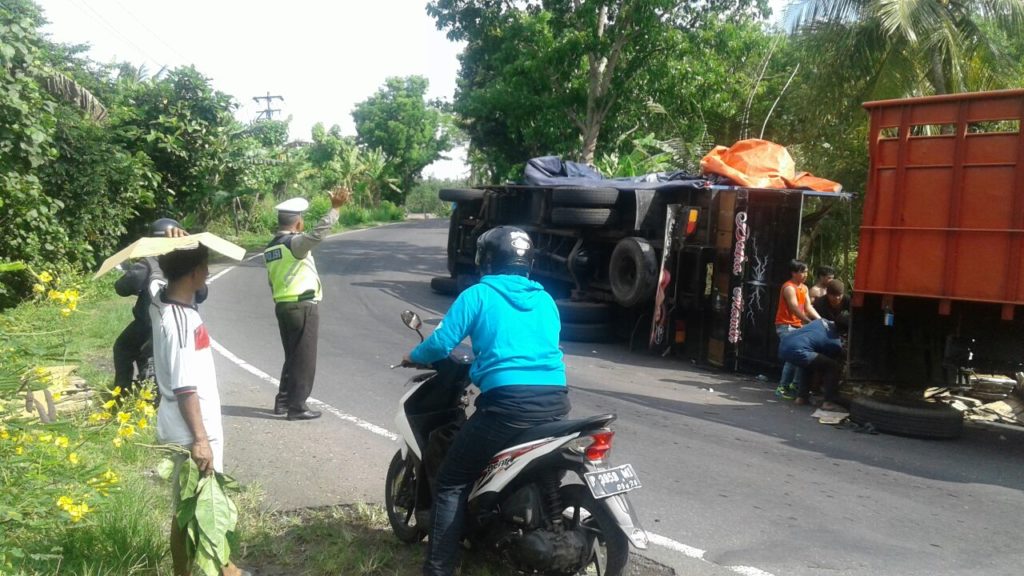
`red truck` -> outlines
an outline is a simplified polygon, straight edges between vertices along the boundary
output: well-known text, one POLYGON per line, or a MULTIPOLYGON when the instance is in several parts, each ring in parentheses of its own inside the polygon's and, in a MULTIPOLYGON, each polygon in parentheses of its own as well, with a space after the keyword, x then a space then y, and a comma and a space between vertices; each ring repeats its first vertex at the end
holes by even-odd
POLYGON ((858 393, 881 392, 880 396, 860 396, 850 405, 853 418, 887 431, 922 436, 952 437, 961 433, 962 413, 941 402, 922 402, 923 390, 936 388, 985 401, 1008 399, 1011 411, 1021 405, 1011 394, 1021 392, 1024 355, 1024 231, 1024 89, 870 102, 864 105, 870 115, 870 170, 862 217, 853 304, 848 381, 858 393))

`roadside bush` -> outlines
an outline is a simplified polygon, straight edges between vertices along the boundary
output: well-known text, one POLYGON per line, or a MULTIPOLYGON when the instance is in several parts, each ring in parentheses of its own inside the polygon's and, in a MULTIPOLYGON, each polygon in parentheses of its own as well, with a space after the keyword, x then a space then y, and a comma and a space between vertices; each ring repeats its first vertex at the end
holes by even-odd
POLYGON ((377 221, 388 222, 405 220, 406 212, 404 208, 397 206, 388 200, 384 200, 379 207, 375 208, 371 211, 371 221, 377 221))

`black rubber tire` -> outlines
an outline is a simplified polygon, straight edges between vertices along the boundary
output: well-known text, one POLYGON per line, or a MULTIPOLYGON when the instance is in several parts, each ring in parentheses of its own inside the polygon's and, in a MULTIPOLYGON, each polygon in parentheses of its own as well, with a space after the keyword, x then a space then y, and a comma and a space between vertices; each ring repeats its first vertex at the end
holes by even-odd
POLYGON ((573 227, 598 227, 611 225, 617 222, 618 216, 616 211, 608 208, 578 208, 560 207, 551 209, 551 215, 550 219, 552 224, 557 225, 573 227))
POLYGON ((565 322, 563 321, 561 325, 560 340, 572 342, 587 342, 591 343, 602 342, 607 342, 612 340, 612 328, 610 324, 589 324, 565 322))
POLYGON ((560 315, 561 322, 565 323, 588 324, 605 324, 610 321, 611 309, 607 303, 600 302, 575 301, 567 299, 560 299, 555 301, 560 315))
POLYGON ((854 422, 864 425, 870 423, 876 430, 893 434, 925 438, 947 439, 960 437, 963 429, 963 414, 958 410, 946 404, 921 400, 905 400, 893 399, 881 400, 869 397, 857 397, 852 400, 850 407, 850 417, 854 422))
POLYGON ((599 576, 623 576, 629 573, 629 541, 607 509, 596 501, 585 486, 577 484, 570 484, 561 487, 558 491, 564 508, 565 524, 568 529, 575 529, 577 525, 583 526, 586 532, 594 537, 588 540, 592 551, 589 563, 576 573, 592 574, 599 576), (590 514, 587 518, 582 514, 570 513, 569 508, 584 510, 590 514), (598 563, 603 559, 604 565, 598 563), (592 567, 597 569, 592 572, 592 567))
POLYGON ((612 188, 602 188, 560 187, 552 189, 551 198, 552 204, 558 206, 601 207, 615 206, 619 196, 619 190, 612 188))
POLYGON ((455 280, 456 282, 457 292, 460 293, 466 289, 478 283, 480 278, 477 274, 458 274, 455 280))
POLYGON ((440 189, 438 196, 440 200, 452 202, 460 202, 482 200, 484 196, 485 191, 480 189, 470 189, 440 189))
POLYGON ((415 471, 399 450, 394 456, 388 468, 385 489, 385 507, 389 522, 393 531, 398 539, 409 544, 414 544, 422 540, 427 534, 427 529, 416 524, 415 510, 400 505, 398 501, 415 501, 416 484, 415 479, 415 471))
POLYGON ((609 261, 609 281, 617 302, 624 307, 629 308, 653 300, 656 291, 659 265, 655 250, 647 240, 637 237, 627 237, 617 242, 609 261))
POLYGON ((430 286, 432 290, 440 294, 451 296, 455 296, 459 293, 459 289, 457 281, 455 278, 445 277, 433 277, 430 282, 430 286))

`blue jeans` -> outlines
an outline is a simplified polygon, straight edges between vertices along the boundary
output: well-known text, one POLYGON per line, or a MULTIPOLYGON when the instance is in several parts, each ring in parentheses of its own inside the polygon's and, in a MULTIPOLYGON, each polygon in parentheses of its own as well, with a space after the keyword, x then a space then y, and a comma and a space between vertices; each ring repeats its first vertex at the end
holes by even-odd
MULTIPOLYGON (((789 362, 785 362, 782 371, 782 375, 778 386, 785 387, 791 383, 799 389, 804 378, 804 370, 789 362)), ((776 331, 781 341, 788 333, 798 329, 788 324, 777 324, 776 331)))
POLYGON ((439 471, 427 557, 423 570, 424 576, 451 576, 454 572, 462 537, 468 497, 473 484, 496 453, 510 444, 514 438, 538 422, 517 420, 505 415, 478 410, 463 426, 453 441, 439 471))

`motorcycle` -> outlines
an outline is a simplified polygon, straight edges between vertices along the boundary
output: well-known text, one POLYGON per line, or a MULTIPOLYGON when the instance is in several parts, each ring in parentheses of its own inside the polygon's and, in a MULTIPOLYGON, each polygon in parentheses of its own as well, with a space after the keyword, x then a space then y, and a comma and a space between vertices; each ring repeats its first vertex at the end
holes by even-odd
MULTIPOLYGON (((638 549, 647 549, 648 538, 631 505, 627 493, 642 486, 630 463, 612 467, 608 459, 614 433, 609 427, 616 415, 606 414, 579 420, 561 420, 530 428, 492 458, 470 491, 464 531, 471 547, 490 552, 522 572, 555 576, 582 574, 617 576, 627 573, 630 543, 638 549)), ((424 368, 430 369, 409 379, 410 390, 402 397, 395 420, 402 445, 390 462, 386 477, 385 502, 388 520, 397 538, 407 543, 418 543, 428 534, 436 477, 448 448, 466 418, 471 399, 470 356, 457 349, 449 357, 424 368)), ((420 334, 421 319, 409 310, 402 312, 403 323, 420 334)))

